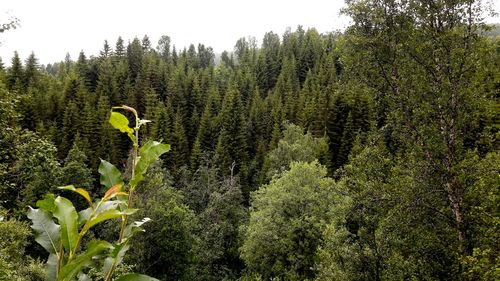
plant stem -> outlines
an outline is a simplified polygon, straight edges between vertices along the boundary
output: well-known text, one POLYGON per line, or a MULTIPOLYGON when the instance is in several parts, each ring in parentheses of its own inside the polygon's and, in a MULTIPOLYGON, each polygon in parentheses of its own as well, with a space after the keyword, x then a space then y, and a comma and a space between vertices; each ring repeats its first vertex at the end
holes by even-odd
MULTIPOLYGON (((139 126, 140 128, 138 114, 136 110, 130 107, 123 105, 122 108, 126 110, 130 111, 134 114, 135 118, 135 129, 134 127, 135 139, 133 144, 132 157, 132 163, 131 178, 134 178, 135 174, 135 168, 137 163, 139 142, 139 126)), ((124 233, 128 219, 127 215, 122 216, 122 220, 119 237, 118 243, 123 243, 124 233)), ((105 281, 110 281, 113 274, 117 264, 117 259, 114 259, 112 266, 105 279, 105 281)), ((129 190, 127 206, 127 209, 131 208, 132 204, 132 197, 135 186, 133 187, 131 186, 129 190)))

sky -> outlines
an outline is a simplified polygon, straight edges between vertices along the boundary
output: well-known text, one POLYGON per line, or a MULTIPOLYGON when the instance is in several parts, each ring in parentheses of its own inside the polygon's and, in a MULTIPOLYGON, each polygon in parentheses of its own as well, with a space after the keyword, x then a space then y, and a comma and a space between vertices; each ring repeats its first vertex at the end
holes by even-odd
POLYGON ((106 38, 113 48, 119 35, 127 42, 135 37, 142 39, 144 35, 148 35, 154 48, 161 35, 168 35, 178 50, 193 44, 201 43, 213 48, 217 54, 225 50, 232 51, 235 43, 241 37, 253 36, 260 42, 266 32, 271 31, 282 35, 288 26, 293 30, 299 25, 316 28, 320 33, 346 28, 349 19, 339 15, 340 9, 344 4, 344 0, 309 0, 305 1, 289 0, 276 1, 268 0, 212 0, 208 1, 198 0, 157 1, 153 0, 132 1, 126 0, 49 0, 45 1, 13 0, 1 0, 0 9, 0 22, 4 22, 9 15, 19 18, 21 26, 0 36, 0 57, 7 66, 16 49, 23 60, 33 51, 41 64, 63 61, 67 52, 74 61, 82 49, 87 56, 98 54, 106 38))
MULTIPOLYGON (((62 61, 68 52, 75 61, 82 49, 87 56, 98 55, 106 39, 113 48, 119 35, 127 42, 135 37, 142 39, 144 35, 148 35, 154 48, 161 35, 168 35, 178 50, 193 44, 201 43, 213 48, 217 54, 225 50, 232 51, 235 43, 241 37, 254 36, 259 44, 265 33, 269 31, 282 35, 288 26, 294 30, 299 24, 306 28, 314 27, 321 33, 344 29, 349 23, 349 18, 340 15, 340 10, 344 5, 344 0, 204 0, 179 0, 175 1, 161 0, 32 0, 0 0, 0 23, 4 23, 9 16, 16 16, 20 21, 20 27, 0 35, 0 56, 5 64, 9 66, 13 52, 17 50, 22 60, 26 59, 33 51, 40 63, 45 64, 62 61)), ((500 17, 488 18, 487 22, 500 22, 500 17)), ((500 9, 500 1, 493 0, 496 11, 500 9)))

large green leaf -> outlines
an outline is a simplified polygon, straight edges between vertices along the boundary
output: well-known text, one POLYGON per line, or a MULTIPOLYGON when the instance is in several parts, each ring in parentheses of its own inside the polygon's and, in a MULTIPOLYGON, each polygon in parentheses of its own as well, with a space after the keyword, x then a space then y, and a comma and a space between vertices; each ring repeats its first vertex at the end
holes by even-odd
POLYGON ((136 139, 134 136, 134 129, 130 128, 129 125, 129 121, 126 116, 120 113, 112 111, 110 117, 109 121, 111 125, 115 128, 119 130, 123 133, 127 133, 127 134, 134 144, 135 142, 136 144, 136 139))
POLYGON ((100 174, 100 183, 106 187, 109 188, 117 184, 122 184, 123 186, 123 180, 121 176, 121 172, 112 164, 106 161, 101 159, 101 163, 98 169, 98 171, 100 174))
MULTIPOLYGON (((99 204, 99 202, 94 203, 94 205, 99 206, 96 210, 95 209, 94 217, 99 215, 99 214, 112 209, 116 209, 119 205, 121 203, 120 201, 110 200, 111 201, 106 201, 99 204)), ((92 209, 91 208, 87 208, 79 212, 79 226, 81 226, 86 223, 92 213, 92 209)))
POLYGON ((63 197, 58 196, 55 201, 55 210, 53 215, 57 218, 59 223, 61 227, 61 238, 64 248, 69 252, 74 252, 78 239, 78 215, 71 201, 63 197))
POLYGON ((133 133, 134 131, 133 129, 129 127, 129 121, 127 117, 120 113, 112 111, 110 115, 109 123, 115 128, 119 130, 123 133, 133 133))
POLYGON ((89 206, 89 208, 87 208, 78 212, 78 226, 80 227, 84 225, 88 220, 89 219, 91 214, 92 214, 92 210, 89 206))
POLYGON ((99 223, 110 219, 118 218, 125 215, 130 215, 136 212, 138 210, 136 209, 129 209, 122 211, 116 210, 118 209, 111 209, 100 213, 92 218, 90 220, 85 226, 83 230, 83 233, 87 232, 90 228, 99 223))
POLYGON ((35 241, 51 254, 55 254, 59 251, 60 239, 60 226, 55 223, 50 215, 45 211, 41 209, 34 209, 30 207, 28 213, 28 217, 33 223, 31 227, 35 232, 35 241))
POLYGON ((82 188, 76 188, 72 185, 69 185, 67 186, 58 187, 58 189, 65 190, 69 190, 79 194, 80 195, 86 199, 86 200, 93 209, 93 205, 92 200, 89 193, 84 189, 82 188))
POLYGON ((122 276, 115 280, 118 281, 159 281, 158 279, 150 277, 149 276, 135 273, 130 273, 132 274, 127 274, 122 276))
POLYGON ((170 145, 161 143, 156 141, 152 141, 150 140, 140 148, 140 156, 137 162, 135 169, 135 176, 131 179, 130 184, 133 189, 144 179, 144 175, 151 164, 158 160, 162 154, 167 153, 170 149, 170 145))
POLYGON ((91 241, 88 245, 86 251, 79 255, 61 268, 58 280, 67 281, 71 280, 75 276, 84 268, 92 264, 92 259, 93 257, 101 254, 107 250, 112 249, 112 245, 105 241, 91 241))

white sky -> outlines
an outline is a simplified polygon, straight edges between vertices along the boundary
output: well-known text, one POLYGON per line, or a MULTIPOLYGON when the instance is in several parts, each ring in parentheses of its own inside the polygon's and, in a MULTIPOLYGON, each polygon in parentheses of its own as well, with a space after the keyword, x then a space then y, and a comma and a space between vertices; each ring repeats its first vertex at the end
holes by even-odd
MULTIPOLYGON (((5 64, 9 65, 13 54, 16 49, 23 61, 33 51, 42 65, 63 60, 67 52, 75 61, 81 49, 88 56, 97 55, 106 38, 113 48, 119 35, 127 42, 137 36, 140 40, 147 33, 154 48, 161 35, 168 35, 178 50, 193 44, 202 43, 213 48, 218 54, 224 50, 232 51, 236 40, 242 37, 255 36, 259 43, 266 31, 273 31, 281 36, 287 27, 294 29, 300 24, 306 29, 314 26, 320 33, 346 28, 350 19, 339 15, 340 8, 344 6, 344 0, 216 0, 179 0, 175 1, 145 0, 0 0, 0 24, 10 15, 20 18, 21 26, 15 30, 0 35, 0 56, 5 64)), ((500 0, 492 0, 498 12, 500 5, 500 0)), ((490 22, 500 22, 499 16, 486 20, 490 22)))
POLYGON ((0 38, 0 56, 5 64, 9 65, 13 54, 16 49, 23 61, 33 50, 42 65, 63 60, 67 52, 75 61, 81 49, 88 56, 97 55, 106 38, 113 49, 119 35, 127 42, 136 36, 141 40, 146 33, 155 48, 161 35, 168 35, 178 50, 192 43, 196 46, 199 42, 212 47, 218 53, 225 50, 232 51, 238 38, 250 36, 255 36, 259 43, 266 31, 274 31, 281 36, 287 27, 294 29, 300 24, 306 29, 313 26, 320 32, 326 32, 344 28, 348 22, 347 18, 339 16, 339 10, 344 4, 344 0, 284 0, 280 1, 262 0, 233 1, 229 0, 183 0, 171 1, 149 0, 136 1, 124 0, 52 0, 48 1, 34 0, 0 0, 0 22, 5 22, 7 13, 20 19, 21 25, 18 29, 4 33, 0 38))

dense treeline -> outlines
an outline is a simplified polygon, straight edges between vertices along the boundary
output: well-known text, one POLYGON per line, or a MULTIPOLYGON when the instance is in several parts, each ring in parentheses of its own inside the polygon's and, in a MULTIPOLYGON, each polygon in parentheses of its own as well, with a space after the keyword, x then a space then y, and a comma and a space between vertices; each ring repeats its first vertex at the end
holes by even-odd
MULTIPOLYGON (((43 276, 40 263, 45 258, 31 240, 25 217, 26 208, 60 185, 73 184, 101 194, 96 171, 101 157, 123 168, 129 167, 130 139, 112 130, 108 122, 110 107, 123 104, 137 108, 144 118, 153 121, 142 132, 141 140, 161 139, 173 148, 149 174, 139 193, 140 216, 153 218, 146 233, 139 235, 122 271, 136 270, 164 280, 315 280, 494 280, 500 278, 499 212, 500 157, 498 153, 500 121, 499 92, 499 39, 483 36, 488 28, 480 22, 484 7, 476 1, 351 1, 344 12, 354 20, 344 33, 319 34, 315 29, 287 31, 281 36, 269 31, 259 47, 254 38, 240 38, 232 51, 222 53, 216 66, 214 50, 201 44, 177 51, 168 36, 163 36, 155 48, 147 36, 125 43, 120 37, 113 47, 106 41, 98 57, 87 57, 83 50, 75 62, 71 59, 41 67, 33 53, 23 64, 16 52, 8 69, 0 65, 0 201, 5 216, 0 223, 0 262, 0 280, 38 280, 43 276), (25 259, 13 249, 24 249, 30 258, 25 259)), ((94 232, 95 237, 111 237, 117 225, 110 223, 94 232)))

